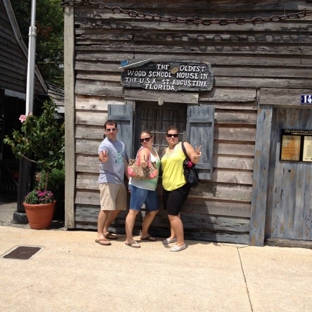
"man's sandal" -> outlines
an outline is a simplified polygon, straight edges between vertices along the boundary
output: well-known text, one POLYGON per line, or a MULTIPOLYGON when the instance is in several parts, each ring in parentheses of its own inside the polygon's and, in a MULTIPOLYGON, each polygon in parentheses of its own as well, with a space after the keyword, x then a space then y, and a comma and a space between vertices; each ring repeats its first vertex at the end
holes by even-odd
POLYGON ((119 238, 115 235, 115 234, 108 232, 103 236, 107 239, 115 240, 119 238))

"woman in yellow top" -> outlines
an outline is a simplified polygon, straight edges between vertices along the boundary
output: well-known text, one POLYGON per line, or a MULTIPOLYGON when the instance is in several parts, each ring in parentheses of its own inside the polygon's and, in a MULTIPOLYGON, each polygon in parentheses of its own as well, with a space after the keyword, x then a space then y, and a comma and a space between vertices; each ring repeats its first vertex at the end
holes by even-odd
MULTIPOLYGON (((164 207, 167 211, 170 224, 170 236, 163 241, 163 244, 175 243, 177 244, 170 249, 173 253, 179 251, 186 249, 184 238, 183 224, 180 215, 182 207, 188 196, 190 188, 185 179, 183 171, 183 162, 185 158, 185 155, 182 149, 182 145, 179 141, 179 132, 177 128, 171 125, 166 132, 166 137, 168 144, 168 146, 165 151, 165 155, 161 158, 162 172, 163 170, 162 178, 164 207)), ((183 142, 188 156, 194 164, 198 163, 201 153, 201 146, 195 149, 187 142, 183 142)))

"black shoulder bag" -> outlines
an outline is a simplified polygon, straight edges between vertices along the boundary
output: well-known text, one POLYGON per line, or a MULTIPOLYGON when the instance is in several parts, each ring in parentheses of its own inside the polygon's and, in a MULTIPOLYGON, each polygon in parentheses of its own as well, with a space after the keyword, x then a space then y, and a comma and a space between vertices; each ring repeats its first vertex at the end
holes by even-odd
POLYGON ((184 142, 182 142, 182 149, 186 157, 184 161, 183 160, 183 165, 184 175, 187 182, 190 187, 195 187, 199 182, 198 172, 197 171, 195 167, 195 164, 192 163, 187 154, 184 146, 184 142))

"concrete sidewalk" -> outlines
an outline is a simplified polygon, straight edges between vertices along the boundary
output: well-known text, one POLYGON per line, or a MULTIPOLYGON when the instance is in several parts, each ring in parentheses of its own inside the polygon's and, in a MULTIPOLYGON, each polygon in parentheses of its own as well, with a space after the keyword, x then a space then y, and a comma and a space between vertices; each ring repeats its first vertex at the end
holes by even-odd
POLYGON ((253 247, 192 241, 187 241, 188 247, 185 251, 173 253, 161 243, 161 238, 156 242, 141 242, 141 250, 124 245, 125 237, 121 236, 109 246, 101 246, 94 242, 97 233, 86 231, 47 230, 34 230, 18 227, 0 226, 0 283, 2 287, 0 306, 0 311, 164 311, 284 311, 312 311, 312 249, 307 249, 272 247, 253 247), (38 246, 43 248, 29 260, 15 260, 2 257, 17 246, 38 246))

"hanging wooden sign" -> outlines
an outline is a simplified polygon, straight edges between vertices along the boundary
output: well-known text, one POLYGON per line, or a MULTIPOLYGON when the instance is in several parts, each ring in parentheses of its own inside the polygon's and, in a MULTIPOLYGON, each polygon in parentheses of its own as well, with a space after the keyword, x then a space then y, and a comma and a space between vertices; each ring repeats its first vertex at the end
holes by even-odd
POLYGON ((214 76, 209 63, 199 62, 201 63, 193 62, 155 62, 149 61, 148 63, 140 62, 125 65, 121 67, 124 70, 121 75, 121 82, 123 87, 128 88, 139 88, 152 91, 179 91, 183 90, 188 91, 208 91, 212 90, 214 76))

